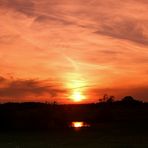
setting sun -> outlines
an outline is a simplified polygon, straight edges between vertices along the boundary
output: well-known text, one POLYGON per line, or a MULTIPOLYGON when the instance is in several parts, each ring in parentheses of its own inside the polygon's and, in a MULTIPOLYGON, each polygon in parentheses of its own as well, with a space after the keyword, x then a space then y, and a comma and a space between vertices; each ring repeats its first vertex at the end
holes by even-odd
POLYGON ((73 92, 73 93, 71 97, 71 99, 75 102, 79 102, 85 99, 86 98, 81 92, 77 91, 73 92))

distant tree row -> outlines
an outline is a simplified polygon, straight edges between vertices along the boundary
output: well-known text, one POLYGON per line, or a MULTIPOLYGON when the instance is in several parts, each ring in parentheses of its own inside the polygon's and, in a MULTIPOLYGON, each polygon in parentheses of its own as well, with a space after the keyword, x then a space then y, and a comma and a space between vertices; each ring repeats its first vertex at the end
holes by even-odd
POLYGON ((135 99, 131 96, 126 96, 122 99, 119 101, 115 101, 115 97, 114 96, 110 96, 106 94, 102 97, 104 98, 99 99, 99 103, 109 103, 120 102, 126 104, 140 103, 142 103, 142 101, 140 101, 136 99, 135 99))

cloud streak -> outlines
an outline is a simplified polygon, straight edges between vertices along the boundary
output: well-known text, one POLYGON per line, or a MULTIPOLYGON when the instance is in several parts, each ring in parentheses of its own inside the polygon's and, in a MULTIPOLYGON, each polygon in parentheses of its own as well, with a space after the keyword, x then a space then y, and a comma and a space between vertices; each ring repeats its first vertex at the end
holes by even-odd
POLYGON ((118 22, 113 22, 113 24, 106 24, 102 25, 102 28, 98 31, 95 33, 101 34, 112 37, 112 38, 123 39, 124 39, 138 43, 146 45, 148 45, 148 36, 144 35, 144 30, 141 24, 135 21, 129 20, 122 20, 118 22))
POLYGON ((38 97, 43 97, 47 98, 47 96, 49 100, 46 101, 51 101, 53 97, 55 97, 59 95, 60 94, 64 93, 65 91, 52 84, 50 84, 46 82, 46 84, 44 84, 44 82, 36 80, 29 79, 31 80, 19 79, 14 80, 10 79, 7 79, 3 77, 0 77, 0 98, 4 101, 13 101, 17 99, 21 102, 25 101, 26 99, 31 100, 32 97, 38 99, 38 97))
POLYGON ((18 0, 1 0, 0 2, 0 6, 4 8, 10 9, 14 11, 16 11, 22 13, 26 15, 33 15, 34 5, 33 1, 18 0))

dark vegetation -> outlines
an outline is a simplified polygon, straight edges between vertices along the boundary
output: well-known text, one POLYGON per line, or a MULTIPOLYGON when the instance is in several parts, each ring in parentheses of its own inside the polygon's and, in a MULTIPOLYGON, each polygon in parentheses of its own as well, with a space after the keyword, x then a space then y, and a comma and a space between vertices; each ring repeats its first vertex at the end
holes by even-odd
POLYGON ((36 103, 32 102, 26 103, 10 103, 0 104, 0 130, 30 130, 46 130, 65 129, 69 129, 69 123, 73 121, 84 121, 90 124, 92 129, 103 124, 113 125, 117 126, 124 125, 132 126, 137 124, 141 126, 141 128, 146 127, 148 123, 148 104, 134 99, 130 96, 125 97, 120 101, 114 101, 114 97, 109 97, 105 95, 100 101, 99 103, 90 104, 64 105, 59 105, 55 103, 51 104, 45 103, 36 103))
POLYGON ((59 105, 56 103, 51 104, 45 103, 36 103, 32 102, 26 103, 12 103, 0 104, 0 148, 65 148, 99 148, 148 148, 148 103, 141 102, 132 98, 133 97, 128 96, 124 98, 120 101, 114 101, 114 97, 105 95, 98 103, 92 104, 66 105, 59 105), (70 128, 68 124, 72 121, 84 121, 90 124, 92 127, 78 129, 70 128))

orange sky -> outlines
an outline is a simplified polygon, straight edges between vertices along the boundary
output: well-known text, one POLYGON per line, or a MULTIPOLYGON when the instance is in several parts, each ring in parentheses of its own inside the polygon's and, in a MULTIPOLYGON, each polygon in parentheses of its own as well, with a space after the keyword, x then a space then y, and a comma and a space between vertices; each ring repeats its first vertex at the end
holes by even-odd
POLYGON ((84 97, 82 103, 95 102, 105 94, 114 95, 119 99, 126 95, 132 95, 138 99, 148 100, 148 14, 148 5, 147 0, 87 0, 4 0, 0 0, 0 102, 15 101, 51 101, 55 100, 60 103, 73 103, 72 96, 75 94, 80 94, 84 97))

